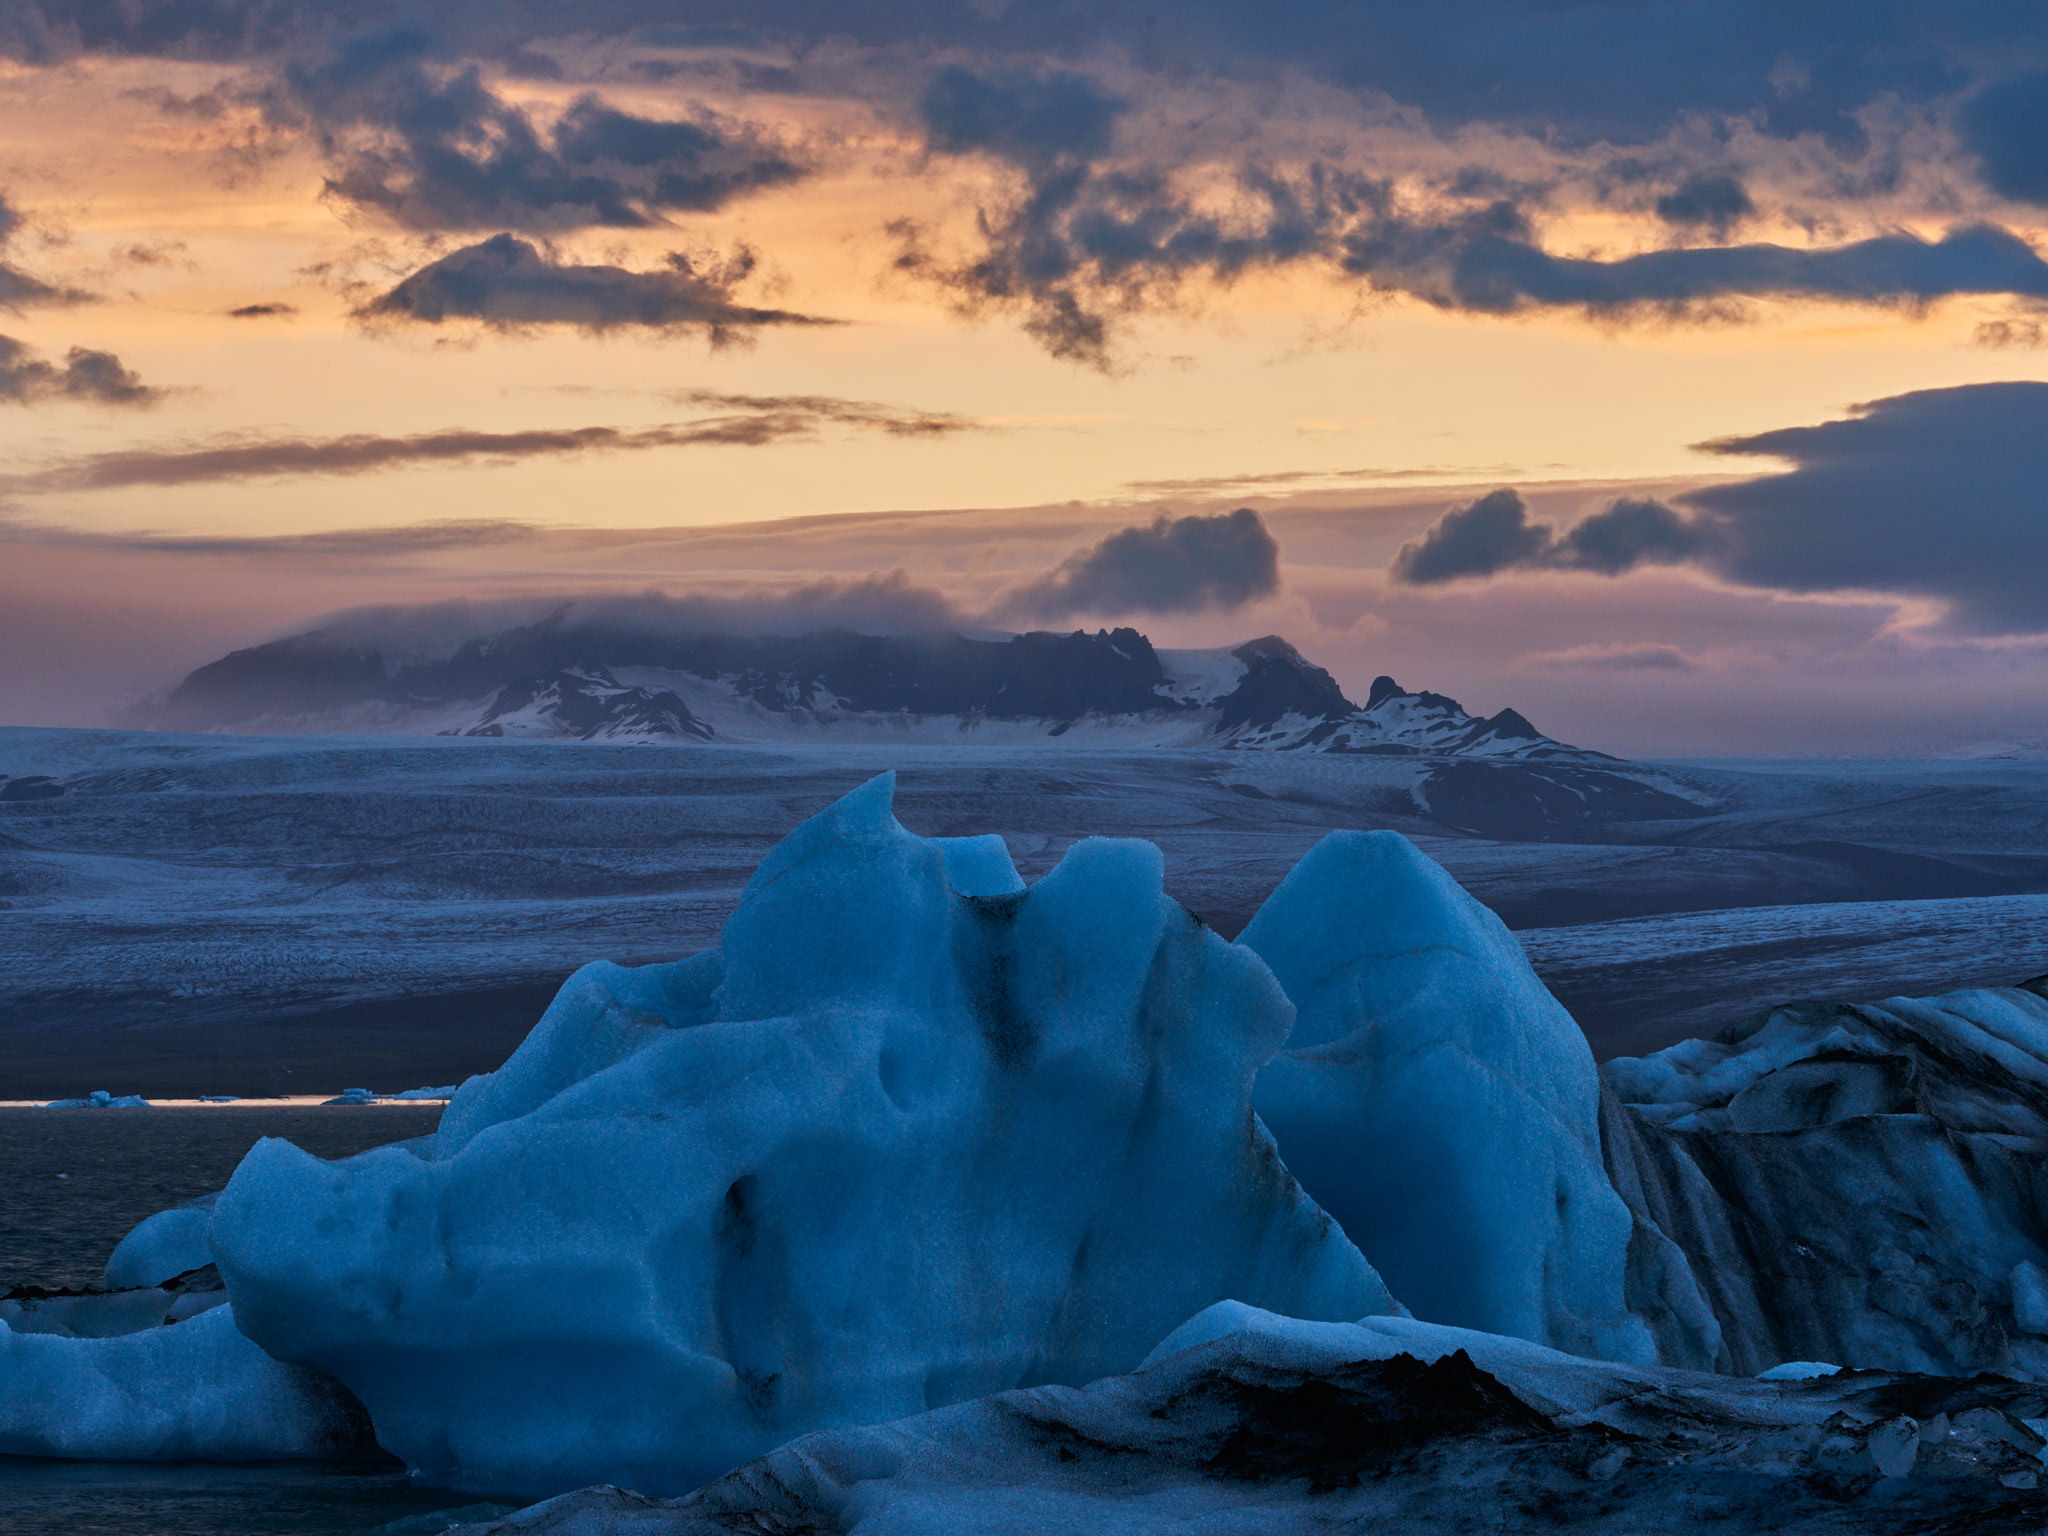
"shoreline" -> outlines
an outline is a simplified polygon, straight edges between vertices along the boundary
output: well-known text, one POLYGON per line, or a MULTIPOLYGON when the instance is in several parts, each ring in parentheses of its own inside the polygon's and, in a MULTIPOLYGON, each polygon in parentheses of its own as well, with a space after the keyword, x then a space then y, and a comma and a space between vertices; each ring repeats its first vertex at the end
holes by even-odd
MULTIPOLYGON (((358 1108, 367 1109, 416 1106, 445 1106, 450 1100, 439 1097, 400 1098, 394 1097, 334 1103, 337 1093, 266 1097, 237 1097, 218 1102, 192 1098, 152 1098, 143 1106, 66 1106, 55 1111, 100 1114, 116 1108, 132 1109, 225 1110, 256 1108, 358 1108)), ((49 1110, 54 1108, 49 1100, 0 1100, 0 1110, 49 1110)))

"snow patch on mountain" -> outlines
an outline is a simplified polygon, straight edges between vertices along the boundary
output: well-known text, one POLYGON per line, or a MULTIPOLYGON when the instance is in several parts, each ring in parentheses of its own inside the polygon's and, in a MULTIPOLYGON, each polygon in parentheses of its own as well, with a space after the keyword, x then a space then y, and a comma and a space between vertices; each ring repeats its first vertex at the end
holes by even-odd
POLYGON ((1596 763, 1608 758, 1552 741, 1511 710, 1480 720, 1442 694, 1405 692, 1383 677, 1362 709, 1347 698, 1333 677, 1276 635, 1209 650, 1158 650, 1136 629, 987 637, 917 635, 663 636, 586 629, 551 621, 471 641, 445 659, 396 661, 311 634, 234 653, 193 673, 137 723, 196 730, 429 733, 532 739, 760 744, 831 738, 1018 745, 1055 739, 1115 746, 1445 755, 1596 763))

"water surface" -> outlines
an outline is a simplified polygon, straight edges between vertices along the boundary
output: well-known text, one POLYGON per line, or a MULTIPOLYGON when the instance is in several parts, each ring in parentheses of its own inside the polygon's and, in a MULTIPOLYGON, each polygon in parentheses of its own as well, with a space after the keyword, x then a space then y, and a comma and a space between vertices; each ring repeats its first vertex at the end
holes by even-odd
MULTIPOLYGON (((112 1247, 139 1219, 222 1187, 250 1146, 265 1135, 285 1137, 318 1156, 336 1157, 433 1131, 443 1106, 424 1105, 165 1108, 89 1110, 0 1108, 0 1292, 24 1283, 56 1288, 96 1285, 112 1247)), ((391 1536, 420 1536, 446 1528, 452 1511, 472 1507, 471 1519, 485 1518, 474 1496, 412 1487, 396 1460, 364 1463, 106 1464, 0 1456, 0 1531, 7 1536, 350 1536, 383 1529, 391 1536)))
POLYGON ((105 1260, 123 1235, 146 1216, 223 1187, 246 1151, 262 1136, 282 1136, 317 1156, 333 1158, 430 1132, 437 1126, 441 1104, 411 1105, 90 1109, 0 1108, 0 1292, 26 1283, 55 1288, 97 1286, 105 1260))

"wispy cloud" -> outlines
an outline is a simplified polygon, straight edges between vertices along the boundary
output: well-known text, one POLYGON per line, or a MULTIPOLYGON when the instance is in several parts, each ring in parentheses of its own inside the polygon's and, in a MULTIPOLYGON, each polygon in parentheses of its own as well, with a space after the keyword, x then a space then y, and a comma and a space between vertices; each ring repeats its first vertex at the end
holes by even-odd
POLYGON ((814 439, 832 425, 878 429, 899 437, 927 438, 976 429, 976 422, 947 414, 897 410, 877 404, 824 397, 746 397, 692 391, 704 402, 732 406, 726 413, 692 421, 633 428, 598 426, 497 431, 450 429, 412 435, 353 434, 328 437, 271 437, 120 450, 80 457, 39 470, 0 477, 0 491, 27 494, 240 481, 283 476, 344 476, 429 464, 508 464, 528 459, 700 447, 754 448, 814 439))
POLYGON ((1677 646, 1657 643, 1598 643, 1557 650, 1531 653, 1515 658, 1511 665, 1518 671, 1575 672, 1693 671, 1699 665, 1695 658, 1677 646))
POLYGON ((1197 497, 1239 495, 1260 491, 1279 492, 1307 489, 1323 485, 1395 484, 1415 480, 1461 479, 1466 481, 1519 476, 1528 472, 1525 466, 1493 464, 1473 466, 1364 467, 1340 470, 1303 470, 1135 480, 1124 483, 1125 491, 1141 497, 1197 497))
MULTIPOLYGON (((0 259, 0 309, 17 311, 34 306, 53 306, 77 304, 87 301, 93 296, 80 290, 48 283, 5 261, 0 259)), ((0 253, 7 249, 22 226, 22 217, 4 195, 0 193, 0 253)))

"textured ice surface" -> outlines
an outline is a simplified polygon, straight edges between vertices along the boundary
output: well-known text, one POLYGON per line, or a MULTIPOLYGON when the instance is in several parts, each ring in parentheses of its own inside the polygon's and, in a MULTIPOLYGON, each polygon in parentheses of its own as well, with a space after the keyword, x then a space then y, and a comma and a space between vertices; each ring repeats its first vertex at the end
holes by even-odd
POLYGON ((1284 1051, 1259 1075, 1255 1104, 1303 1187, 1337 1218, 1418 1318, 1518 1337, 1606 1359, 1653 1360, 1712 1363, 1711 1320, 1694 1300, 1692 1329, 1667 1307, 1660 1315, 1665 1340, 1629 1308, 1626 1293, 1634 1218, 1605 1178, 1598 1129, 1599 1078, 1584 1036, 1536 978, 1506 927, 1402 836, 1381 832, 1332 834, 1313 847, 1256 915, 1239 942, 1264 958, 1300 1011, 1284 1051))
POLYGON ((217 1306, 185 1321, 107 1337, 76 1337, 50 1332, 25 1333, 0 1325, 0 1453, 98 1460, 261 1460, 329 1456, 362 1449, 368 1440, 359 1409, 318 1372, 278 1362, 237 1332, 229 1307, 217 1306))
POLYGON ((1719 1368, 1746 1374, 1797 1359, 1838 1361, 1849 1367, 2048 1379, 2048 1224, 2042 1215, 2048 1196, 2048 1000, 2028 988, 1966 990, 1931 998, 1784 1006, 1708 1041, 1690 1041, 1647 1058, 1614 1060, 1601 1069, 1615 1097, 1606 1114, 1606 1150, 1615 1187, 1683 1250, 1723 1332, 1719 1368))
POLYGON ((1285 1037, 1293 1012, 1266 967, 1162 895, 1159 852, 1146 844, 1085 840, 1026 892, 994 840, 921 840, 896 825, 886 776, 801 827, 762 861, 716 952, 673 965, 579 971, 506 1067, 462 1087, 431 1142, 326 1164, 276 1140, 257 1145, 218 1202, 211 1242, 244 1331, 275 1356, 330 1371, 363 1400, 385 1445, 437 1483, 550 1491, 601 1478, 656 1491, 688 1488, 812 1428, 888 1420, 997 1390, 1127 1371, 1186 1317, 1229 1297, 1309 1318, 1348 1319, 1397 1308, 1370 1264, 1291 1179, 1251 1111, 1252 1076, 1285 1037))
POLYGON ((117 1095, 107 1090, 95 1090, 88 1097, 61 1099, 49 1102, 46 1107, 53 1108, 144 1108, 150 1107, 148 1100, 138 1095, 117 1095))
POLYGON ((608 1487, 575 1492, 482 1528, 478 1536, 717 1536, 736 1531, 829 1531, 849 1536, 1062 1536, 1091 1531, 1259 1536, 1280 1532, 1371 1532, 1378 1536, 1483 1536, 1564 1530, 1601 1536, 1793 1530, 1842 1536, 1912 1530, 2033 1535, 2048 1509, 2038 1485, 2040 1437, 2027 1423, 2039 1393, 2006 1381, 1960 1382, 1868 1375, 1779 1384, 1587 1361, 1519 1341, 1397 1318, 1320 1325, 1222 1305, 1179 1329, 1140 1371, 1077 1389, 1015 1391, 888 1424, 813 1434, 685 1498, 662 1502, 608 1487))
POLYGON ((117 1246, 104 1268, 104 1283, 109 1290, 156 1286, 211 1263, 210 1235, 213 1205, 217 1197, 209 1195, 151 1216, 137 1225, 117 1246))

